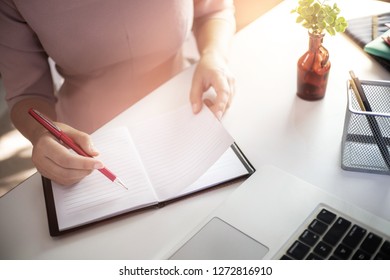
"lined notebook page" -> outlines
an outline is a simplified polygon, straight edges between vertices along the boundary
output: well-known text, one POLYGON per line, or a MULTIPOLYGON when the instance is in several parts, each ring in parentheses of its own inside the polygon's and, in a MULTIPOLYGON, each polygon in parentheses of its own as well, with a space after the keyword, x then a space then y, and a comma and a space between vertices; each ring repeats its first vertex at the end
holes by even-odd
POLYGON ((222 183, 227 181, 232 178, 237 178, 248 174, 248 170, 233 150, 232 148, 229 148, 217 161, 214 165, 209 168, 205 174, 204 174, 192 184, 184 189, 180 194, 180 196, 184 195, 222 183))
MULTIPOLYGON (((229 148, 233 143, 233 139, 209 110, 205 108, 197 115, 193 114, 189 104, 174 111, 149 119, 130 128, 120 128, 101 131, 92 135, 95 146, 101 154, 100 158, 110 170, 121 178, 129 189, 128 191, 114 184, 96 170, 76 185, 69 187, 61 186, 53 183, 53 191, 56 207, 59 229, 62 230, 102 219, 178 196, 204 174, 229 148)), ((230 178, 232 174, 224 172, 216 176, 213 172, 207 177, 207 181, 214 181, 214 184, 218 183, 222 175, 230 178)), ((223 163, 218 165, 213 170, 224 168, 223 163)))
MULTIPOLYGON (((192 184, 208 170, 234 142, 233 138, 227 132, 222 125, 214 116, 208 108, 204 107, 200 113, 194 115, 189 103, 175 111, 166 114, 158 118, 154 118, 138 124, 130 129, 135 145, 151 182, 160 201, 163 201, 174 197, 179 194, 187 187, 192 184)), ((225 174, 225 176, 230 176, 230 174, 225 174)))
POLYGON ((113 183, 98 171, 95 171, 90 175, 85 178, 79 183, 73 186, 62 186, 52 182, 54 199, 56 204, 57 217, 60 231, 62 230, 115 215, 129 210, 138 208, 141 205, 149 205, 157 200, 152 190, 148 179, 133 144, 127 128, 123 127, 100 132, 92 135, 93 142, 97 149, 101 153, 99 157, 109 169, 123 180, 125 184, 129 189, 128 191, 121 187, 113 183))

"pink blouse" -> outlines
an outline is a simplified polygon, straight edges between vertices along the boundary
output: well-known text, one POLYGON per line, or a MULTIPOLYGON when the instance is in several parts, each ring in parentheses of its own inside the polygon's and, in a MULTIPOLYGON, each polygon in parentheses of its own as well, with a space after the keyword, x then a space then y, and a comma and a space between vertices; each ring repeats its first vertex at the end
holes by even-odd
POLYGON ((232 0, 121 0, 110 1, 104 0, 36 0, 32 1, 18 0, 0 0, 0 71, 6 91, 6 100, 10 107, 24 98, 39 97, 55 103, 58 120, 79 129, 90 133, 149 93, 162 83, 183 69, 182 45, 189 35, 193 26, 209 18, 216 18, 226 20, 234 24, 234 9, 232 0), (65 79, 58 93, 54 94, 53 82, 48 62, 48 56, 55 61, 57 70, 65 79))

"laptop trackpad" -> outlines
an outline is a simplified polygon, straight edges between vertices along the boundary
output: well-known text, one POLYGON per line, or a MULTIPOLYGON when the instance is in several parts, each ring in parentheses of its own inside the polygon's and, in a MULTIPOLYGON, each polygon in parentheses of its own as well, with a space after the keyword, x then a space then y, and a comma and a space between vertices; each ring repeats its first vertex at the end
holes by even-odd
POLYGON ((214 217, 188 241, 172 255, 170 259, 210 260, 237 260, 262 259, 268 251, 268 248, 224 221, 217 217, 214 217))

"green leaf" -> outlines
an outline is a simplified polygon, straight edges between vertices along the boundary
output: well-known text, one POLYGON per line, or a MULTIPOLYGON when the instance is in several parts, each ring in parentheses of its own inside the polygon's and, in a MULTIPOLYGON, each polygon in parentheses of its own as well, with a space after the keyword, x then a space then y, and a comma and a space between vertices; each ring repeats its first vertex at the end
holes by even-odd
POLYGON ((321 22, 317 24, 320 29, 325 29, 326 27, 326 23, 325 22, 321 22))
POLYGON ((336 32, 334 28, 329 26, 328 26, 327 25, 326 30, 329 34, 333 36, 334 34, 335 36, 336 32))
POLYGON ((348 25, 344 17, 337 15, 341 12, 336 2, 331 5, 328 4, 329 0, 299 0, 296 8, 291 11, 291 13, 297 13, 298 15, 295 22, 302 24, 303 27, 309 29, 310 31, 318 34, 323 32, 323 29, 331 35, 335 35, 337 31, 338 32, 344 32, 348 25))
POLYGON ((335 21, 333 17, 332 16, 328 16, 325 18, 325 22, 329 24, 330 25, 334 23, 335 21))
POLYGON ((315 14, 315 10, 314 7, 310 6, 309 8, 308 6, 307 13, 310 15, 314 15, 315 14))
POLYGON ((319 12, 321 8, 320 4, 316 2, 316 4, 315 2, 313 6, 314 10, 314 13, 317 14, 319 13, 317 12, 319 12))
POLYGON ((310 16, 305 17, 305 20, 308 22, 313 23, 314 21, 313 22, 313 17, 309 15, 310 16))
POLYGON ((306 8, 302 8, 302 14, 306 16, 306 15, 310 15, 311 13, 310 12, 310 8, 308 7, 304 7, 306 8))
POLYGON ((339 23, 346 23, 346 19, 344 17, 340 17, 336 19, 336 22, 339 23))
POLYGON ((303 17, 299 16, 298 16, 296 20, 296 23, 300 23, 305 19, 303 17))

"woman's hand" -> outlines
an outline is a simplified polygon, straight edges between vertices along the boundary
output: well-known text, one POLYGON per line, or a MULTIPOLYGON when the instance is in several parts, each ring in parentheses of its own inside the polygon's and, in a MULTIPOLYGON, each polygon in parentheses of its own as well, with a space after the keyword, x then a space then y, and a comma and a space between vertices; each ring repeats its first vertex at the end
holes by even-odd
MULTIPOLYGON (((96 159, 87 157, 81 156, 71 151, 63 145, 53 136, 47 130, 39 130, 32 141, 33 145, 32 160, 39 172, 44 176, 54 181, 59 184, 66 185, 71 185, 78 182, 93 171, 95 169, 99 169, 104 167, 102 162, 96 159)), ((98 155, 98 152, 94 149, 91 141, 89 135, 64 124, 56 123, 68 136, 74 140, 84 151, 92 156, 98 155)))
POLYGON ((208 106, 218 119, 221 119, 223 115, 230 105, 235 92, 235 80, 229 69, 225 58, 217 53, 206 53, 201 56, 193 77, 190 95, 190 100, 195 114, 201 110, 203 101, 204 94, 211 86, 215 91, 216 95, 214 100, 205 99, 205 104, 208 106))

